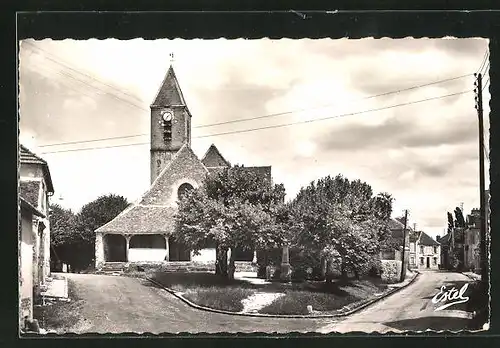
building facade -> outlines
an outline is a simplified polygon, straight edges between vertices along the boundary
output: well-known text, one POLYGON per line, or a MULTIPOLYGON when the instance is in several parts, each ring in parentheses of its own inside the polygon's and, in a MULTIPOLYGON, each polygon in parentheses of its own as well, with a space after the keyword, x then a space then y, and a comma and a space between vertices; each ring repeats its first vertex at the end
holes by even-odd
POLYGON ((20 208, 19 231, 19 271, 20 293, 20 319, 32 320, 32 315, 34 298, 39 295, 50 274, 50 234, 49 211, 49 198, 54 192, 53 186, 47 162, 33 153, 25 147, 20 145, 19 188, 20 208))
MULTIPOLYGON (((216 260, 215 246, 209 246, 195 254, 184 245, 179 244, 172 236, 175 226, 174 216, 177 208, 177 203, 182 194, 191 189, 200 187, 208 174, 226 168, 231 168, 231 164, 224 158, 215 145, 210 146, 201 161, 191 149, 191 116, 173 68, 171 65, 151 105, 150 188, 143 195, 115 218, 96 230, 95 258, 97 270, 107 262, 142 262, 185 261, 211 262, 216 260)), ((271 166, 245 168, 252 171, 271 184, 271 166)), ((255 252, 240 251, 235 250, 236 261, 251 261, 255 259, 255 252)))
POLYGON ((406 229, 406 233, 404 233, 405 229, 403 224, 397 220, 391 219, 389 226, 390 227, 392 236, 396 243, 401 245, 392 250, 387 250, 382 252, 381 258, 387 260, 393 260, 404 261, 408 269, 438 269, 441 262, 440 254, 441 255, 440 244, 422 231, 415 231, 411 228, 407 226, 406 229), (403 245, 403 241, 404 235, 406 239, 404 243, 405 247, 405 251, 404 260, 402 255, 403 245))
POLYGON ((440 243, 429 236, 425 232, 421 231, 416 233, 415 251, 416 265, 418 270, 436 270, 440 268, 441 260, 441 247, 440 243))

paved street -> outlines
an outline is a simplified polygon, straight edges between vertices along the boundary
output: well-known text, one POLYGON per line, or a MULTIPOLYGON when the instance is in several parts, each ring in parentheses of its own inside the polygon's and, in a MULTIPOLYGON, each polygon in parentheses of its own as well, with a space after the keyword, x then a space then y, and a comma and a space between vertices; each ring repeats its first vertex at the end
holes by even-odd
POLYGON ((148 282, 132 278, 115 276, 84 274, 66 274, 70 280, 75 281, 77 295, 82 301, 83 319, 68 331, 77 333, 94 332, 102 333, 143 332, 159 333, 166 332, 170 333, 187 332, 195 333, 202 332, 212 333, 221 332, 264 332, 268 333, 279 332, 308 332, 315 331, 332 320, 286 319, 241 317, 207 312, 193 309, 165 291, 154 287, 148 282))
POLYGON ((138 333, 147 332, 155 333, 202 332, 212 333, 219 332, 301 332, 350 332, 357 331, 370 332, 375 331, 380 332, 412 330, 423 330, 430 328, 437 330, 459 330, 465 327, 467 319, 464 312, 459 310, 454 306, 442 311, 434 312, 435 305, 430 301, 442 285, 456 286, 468 281, 467 277, 458 273, 437 272, 429 271, 421 274, 414 284, 346 319, 284 319, 240 317, 207 312, 193 309, 165 291, 154 287, 148 282, 133 278, 115 276, 84 274, 66 274, 76 285, 76 292, 82 303, 82 319, 68 331, 80 333, 86 332, 111 333, 134 332, 138 333))
POLYGON ((351 332, 355 331, 368 332, 385 332, 392 331, 397 332, 408 330, 425 331, 426 328, 437 330, 459 330, 464 328, 467 322, 466 313, 457 309, 458 305, 452 306, 445 310, 439 311, 433 311, 438 306, 431 302, 432 297, 439 292, 441 285, 447 285, 447 289, 456 284, 460 287, 463 283, 470 281, 467 277, 459 273, 453 273, 437 271, 422 271, 422 273, 413 284, 406 288, 356 314, 339 322, 326 325, 318 331, 323 333, 332 332, 351 332))

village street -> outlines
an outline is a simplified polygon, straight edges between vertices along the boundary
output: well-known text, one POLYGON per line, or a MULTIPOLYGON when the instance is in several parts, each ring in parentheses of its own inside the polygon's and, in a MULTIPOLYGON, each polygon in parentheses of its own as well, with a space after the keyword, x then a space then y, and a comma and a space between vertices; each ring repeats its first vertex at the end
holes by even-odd
POLYGON ((243 332, 264 332, 268 333, 305 332, 312 332, 332 321, 330 320, 287 319, 243 317, 213 313, 199 310, 190 307, 164 290, 155 287, 147 281, 134 278, 118 276, 68 273, 64 275, 75 283, 77 294, 82 303, 82 320, 68 331, 78 333, 123 333, 132 332, 137 333, 150 332, 154 334, 188 332, 192 333, 243 332))
MULTIPOLYGON (((466 327, 467 319, 466 312, 458 310, 456 305, 440 311, 433 310, 443 303, 436 305, 431 302, 434 295, 438 293, 443 284, 449 289, 453 286, 459 289, 464 282, 470 282, 469 278, 460 273, 440 271, 422 271, 421 274, 413 284, 360 312, 353 315, 337 323, 332 323, 322 328, 318 331, 324 333, 335 331, 343 333, 356 331, 365 332, 399 332, 407 330, 425 331, 426 328, 436 330, 461 330, 466 327)), ((467 291, 463 296, 468 296, 467 291)))
POLYGON ((81 320, 71 328, 69 332, 83 333, 95 332, 99 333, 146 332, 156 333, 201 332, 213 333, 220 332, 264 332, 268 333, 305 332, 315 331, 320 333, 357 331, 370 332, 375 331, 380 332, 397 331, 427 328, 456 330, 463 329, 467 320, 464 312, 456 310, 453 306, 443 311, 435 312, 431 300, 442 285, 460 284, 469 281, 467 277, 458 273, 431 271, 424 271, 415 282, 408 287, 358 313, 344 319, 287 319, 244 317, 227 315, 201 311, 190 307, 165 291, 157 288, 146 281, 128 277, 86 274, 64 274, 75 283, 77 295, 81 304, 81 320))

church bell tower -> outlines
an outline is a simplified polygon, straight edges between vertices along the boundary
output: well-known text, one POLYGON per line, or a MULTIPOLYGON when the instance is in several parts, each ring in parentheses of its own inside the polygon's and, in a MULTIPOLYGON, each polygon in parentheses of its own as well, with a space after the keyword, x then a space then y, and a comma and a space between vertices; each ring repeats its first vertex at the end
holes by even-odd
POLYGON ((187 107, 172 65, 171 65, 161 85, 151 106, 151 142, 150 147, 151 159, 151 185, 161 171, 184 144, 191 145, 191 115, 187 107))

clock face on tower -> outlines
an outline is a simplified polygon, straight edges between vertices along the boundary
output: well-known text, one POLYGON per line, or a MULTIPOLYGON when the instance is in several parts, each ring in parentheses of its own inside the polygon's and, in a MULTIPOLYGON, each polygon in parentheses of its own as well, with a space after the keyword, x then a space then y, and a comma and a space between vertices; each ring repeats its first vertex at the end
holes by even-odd
POLYGON ((173 113, 169 111, 165 111, 161 114, 163 114, 162 117, 165 122, 169 122, 172 121, 173 117, 173 113))

